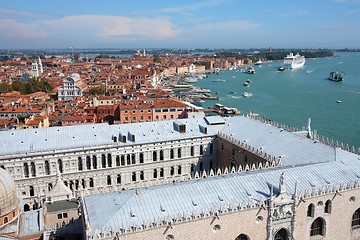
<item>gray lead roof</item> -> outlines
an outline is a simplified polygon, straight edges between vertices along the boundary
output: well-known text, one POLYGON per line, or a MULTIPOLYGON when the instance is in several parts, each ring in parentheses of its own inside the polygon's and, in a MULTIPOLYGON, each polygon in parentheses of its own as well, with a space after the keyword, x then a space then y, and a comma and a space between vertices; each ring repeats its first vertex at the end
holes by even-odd
POLYGON ((208 178, 202 178, 160 186, 140 188, 140 189, 85 197, 85 204, 88 212, 90 224, 93 230, 110 228, 114 229, 123 228, 162 221, 169 221, 180 216, 189 217, 193 214, 209 213, 230 207, 245 206, 258 203, 265 200, 269 197, 271 185, 277 192, 280 176, 284 171, 285 177, 284 184, 289 195, 294 194, 296 182, 298 193, 304 195, 305 191, 309 191, 313 189, 323 189, 329 186, 339 186, 344 183, 358 181, 360 176, 360 156, 336 148, 339 161, 294 167, 275 168, 249 172, 244 172, 208 178))

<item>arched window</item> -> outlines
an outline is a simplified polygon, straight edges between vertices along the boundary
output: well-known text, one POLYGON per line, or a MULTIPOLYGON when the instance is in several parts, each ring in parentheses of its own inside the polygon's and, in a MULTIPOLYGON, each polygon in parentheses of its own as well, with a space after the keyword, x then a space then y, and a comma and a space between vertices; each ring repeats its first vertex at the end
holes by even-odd
POLYGON ((139 161, 140 163, 144 163, 144 154, 141 152, 139 155, 139 161))
POLYGON ((327 200, 325 203, 325 205, 324 212, 327 213, 331 213, 332 208, 332 204, 331 200, 327 200))
POLYGON ((210 143, 209 152, 211 155, 213 152, 213 145, 214 144, 210 143))
POLYGON ((119 173, 117 176, 117 184, 121 184, 121 175, 119 173))
POLYGON ((325 234, 325 224, 323 219, 319 217, 315 219, 311 226, 310 232, 310 236, 322 235, 323 237, 325 234))
POLYGON ((93 169, 97 169, 97 159, 96 155, 93 155, 93 160, 92 158, 93 162, 93 169))
POLYGON ((29 188, 29 192, 30 196, 34 196, 35 194, 34 195, 34 190, 33 186, 30 186, 29 188))
POLYGON ((116 159, 116 166, 120 166, 120 158, 117 154, 116 159))
POLYGON ((111 177, 109 174, 107 177, 107 185, 110 186, 111 184, 111 177))
POLYGON ((203 145, 200 145, 200 155, 203 155, 204 153, 203 149, 204 151, 203 146, 203 145))
POLYGON ((29 168, 27 163, 24 163, 24 174, 27 179, 29 176, 29 168))
POLYGON ((130 154, 127 154, 127 165, 131 165, 131 158, 130 154))
POLYGON ((31 171, 32 177, 36 177, 36 170, 34 162, 31 162, 30 167, 31 165, 31 171))
POLYGON ((112 155, 109 153, 107 156, 108 167, 112 167, 112 155))
POLYGON ((181 175, 182 171, 182 170, 181 166, 178 166, 178 175, 181 175))
POLYGON ((160 177, 164 177, 164 169, 162 168, 160 168, 160 175, 159 173, 160 177))
POLYGON ((132 172, 132 181, 134 181, 135 183, 136 179, 136 172, 132 172))
POLYGON ((274 240, 287 240, 289 239, 288 232, 286 229, 282 228, 278 231, 277 230, 276 236, 275 234, 274 240))
POLYGON ((311 203, 308 207, 307 212, 307 216, 310 217, 314 217, 315 209, 315 205, 311 203))
POLYGON ((27 203, 26 205, 25 203, 24 208, 25 213, 26 211, 30 211, 30 207, 27 203))
POLYGON ((121 155, 121 166, 124 166, 125 164, 125 156, 123 155, 121 155))
POLYGON ((136 164, 136 157, 134 153, 132 155, 131 153, 132 164, 136 164))
POLYGON ((45 163, 45 173, 46 175, 50 175, 50 166, 49 161, 46 160, 45 163))
POLYGON ((91 161, 90 156, 87 156, 86 159, 86 166, 87 170, 90 170, 91 168, 91 161))
POLYGON ((191 146, 190 151, 191 156, 194 156, 194 146, 191 146))
POLYGON ((49 183, 48 186, 48 191, 49 191, 53 188, 52 183, 49 183))
POLYGON ((172 149, 170 149, 170 159, 174 159, 174 150, 172 149))
POLYGON ((82 159, 81 157, 78 157, 78 170, 81 171, 83 170, 83 166, 82 159))
POLYGON ((140 171, 140 177, 139 175, 140 179, 140 180, 144 180, 144 172, 142 171, 140 171))
POLYGON ((181 158, 182 151, 181 148, 178 148, 178 158, 181 158))
POLYGON ((58 159, 58 168, 61 174, 62 172, 63 174, 63 164, 61 159, 58 159))
POLYGON ((90 178, 89 181, 89 187, 92 188, 94 187, 94 183, 93 178, 90 178))
POLYGON ((5 217, 4 219, 4 223, 5 225, 8 221, 8 217, 5 217))
POLYGON ((101 157, 102 168, 106 168, 106 159, 105 154, 102 154, 101 157))
POLYGON ((360 226, 360 208, 358 209, 354 212, 354 213, 352 217, 352 225, 350 226, 355 227, 356 227, 360 226))
POLYGON ((155 151, 153 151, 153 161, 157 161, 157 152, 155 151))
POLYGON ((4 169, 5 171, 5 166, 3 165, 1 165, 0 168, 4 169))
POLYGON ((86 188, 86 184, 84 179, 81 179, 81 184, 84 190, 86 188))
POLYGON ((250 239, 247 235, 243 234, 241 234, 234 239, 236 240, 250 240, 250 239))
POLYGON ((173 176, 175 174, 175 170, 174 167, 171 167, 170 171, 170 175, 173 176))
POLYGON ((153 172, 153 178, 155 178, 156 180, 157 176, 157 169, 154 169, 153 172))
POLYGON ((164 154, 163 150, 160 150, 160 160, 164 160, 164 154))

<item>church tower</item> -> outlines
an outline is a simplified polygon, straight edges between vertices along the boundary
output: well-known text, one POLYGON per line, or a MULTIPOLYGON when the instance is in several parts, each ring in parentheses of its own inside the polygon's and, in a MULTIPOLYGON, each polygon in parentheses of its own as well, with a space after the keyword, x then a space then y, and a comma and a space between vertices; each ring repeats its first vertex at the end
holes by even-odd
POLYGON ((34 77, 39 77, 39 72, 38 65, 37 61, 33 61, 35 62, 32 62, 32 68, 31 75, 34 77))
POLYGON ((39 75, 43 73, 43 67, 40 57, 38 59, 38 67, 39 75))

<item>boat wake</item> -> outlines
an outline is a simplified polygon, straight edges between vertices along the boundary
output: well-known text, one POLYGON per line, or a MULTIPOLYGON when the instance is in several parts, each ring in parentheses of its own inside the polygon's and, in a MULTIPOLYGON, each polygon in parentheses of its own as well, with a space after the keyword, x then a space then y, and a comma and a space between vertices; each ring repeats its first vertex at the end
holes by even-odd
POLYGON ((313 70, 307 70, 306 73, 310 74, 311 73, 315 71, 313 70))

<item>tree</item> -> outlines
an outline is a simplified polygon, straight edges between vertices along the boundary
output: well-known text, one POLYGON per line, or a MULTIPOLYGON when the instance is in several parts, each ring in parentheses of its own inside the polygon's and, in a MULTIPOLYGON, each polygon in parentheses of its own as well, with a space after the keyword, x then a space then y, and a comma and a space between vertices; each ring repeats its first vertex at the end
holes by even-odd
POLYGON ((0 83, 0 94, 5 93, 12 91, 12 88, 10 84, 6 83, 0 83))
POLYGON ((158 55, 154 55, 154 57, 153 61, 156 63, 161 63, 162 62, 160 56, 158 55))
POLYGON ((102 95, 103 93, 103 91, 96 87, 93 87, 92 90, 91 88, 89 92, 93 95, 102 95))

